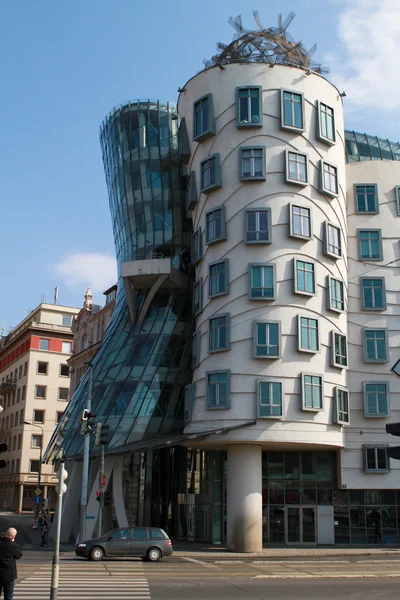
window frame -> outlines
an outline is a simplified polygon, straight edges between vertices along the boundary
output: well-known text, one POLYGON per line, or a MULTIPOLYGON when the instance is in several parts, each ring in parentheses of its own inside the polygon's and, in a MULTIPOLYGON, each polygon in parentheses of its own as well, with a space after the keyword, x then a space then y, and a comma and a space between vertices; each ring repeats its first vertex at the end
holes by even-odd
POLYGON ((331 360, 330 362, 331 366, 336 367, 342 369, 348 369, 349 367, 348 339, 348 336, 337 330, 333 330, 331 333, 331 360), (337 359, 339 355, 336 354, 336 336, 339 336, 345 340, 345 349, 346 355, 345 353, 346 364, 344 365, 340 363, 337 359))
MULTIPOLYGON (((258 319, 253 322, 253 358, 257 359, 261 359, 272 360, 280 359, 282 354, 281 333, 281 322, 276 320, 270 320, 258 319), (263 355, 257 354, 258 342, 257 344, 258 330, 258 325, 276 325, 278 330, 277 332, 278 342, 277 348, 279 352, 275 355, 269 354, 263 355)), ((267 349, 274 346, 266 344, 267 349)), ((267 334, 267 338, 269 337, 267 334)))
POLYGON ((215 127, 215 122, 213 108, 212 95, 213 94, 209 93, 202 96, 193 102, 193 141, 200 143, 216 134, 215 127), (196 134, 196 105, 206 99, 208 100, 208 118, 207 127, 200 133, 196 134))
POLYGON ((192 358, 191 363, 192 369, 196 368, 198 367, 200 363, 201 341, 201 332, 198 328, 193 335, 192 342, 192 358))
POLYGON ((336 121, 335 112, 334 108, 318 100, 317 103, 317 138, 321 141, 331 146, 335 145, 336 141, 336 121), (333 126, 332 128, 333 132, 333 140, 327 137, 322 134, 322 128, 321 107, 324 106, 332 110, 333 116, 332 114, 333 126))
POLYGON ((331 196, 336 198, 339 194, 339 170, 337 166, 325 160, 321 159, 320 162, 320 189, 321 193, 331 196), (335 169, 336 191, 333 191, 326 187, 325 186, 324 170, 325 166, 335 169))
POLYGON ((211 354, 227 351, 231 349, 230 330, 230 313, 223 313, 219 314, 215 314, 211 317, 208 318, 208 353, 211 354), (211 323, 215 320, 221 318, 225 319, 226 342, 225 346, 215 348, 211 348, 211 323))
POLYGON ((196 384, 192 383, 184 387, 184 422, 187 423, 192 420, 193 408, 195 396, 195 388, 196 384))
POLYGON ((43 409, 38 409, 34 408, 33 411, 33 415, 32 422, 36 423, 40 423, 41 424, 45 423, 45 412, 47 412, 43 409), (43 420, 41 421, 35 420, 36 412, 39 412, 43 414, 43 420))
POLYGON ((309 157, 308 153, 299 152, 296 150, 290 149, 286 149, 285 154, 285 166, 286 170, 285 177, 287 183, 292 183, 303 187, 309 184, 309 157), (305 181, 297 179, 290 178, 289 159, 289 154, 294 154, 305 157, 305 161, 306 179, 305 181))
POLYGON ((362 446, 363 455, 364 471, 366 473, 379 473, 384 474, 390 472, 390 462, 389 458, 387 454, 387 450, 389 446, 385 444, 367 444, 362 446), (368 469, 367 450, 375 449, 375 469, 368 469), (378 469, 379 464, 377 452, 380 449, 385 450, 385 469, 378 469))
POLYGON ((69 401, 69 388, 61 387, 59 387, 58 390, 58 395, 57 399, 58 401, 67 402, 69 401), (64 398, 66 399, 60 397, 61 390, 66 390, 67 392, 67 398, 64 398))
MULTIPOLYGON (((257 404, 256 419, 268 419, 279 420, 283 419, 284 411, 285 390, 284 389, 284 380, 279 379, 261 378, 256 380, 256 400, 257 404), (261 387, 263 383, 272 384, 276 384, 280 385, 280 403, 281 415, 261 415, 261 387)), ((269 405, 271 410, 274 405, 271 402, 269 405)))
POLYGON ((206 371, 205 375, 206 395, 206 410, 225 410, 231 408, 231 397, 230 399, 231 391, 231 371, 227 369, 220 369, 218 370, 206 371), (209 384, 209 376, 218 374, 226 374, 227 376, 226 380, 227 392, 227 405, 219 406, 221 405, 214 406, 210 406, 209 399, 210 401, 209 384))
MULTIPOLYGON (((265 146, 241 146, 239 149, 239 180, 243 182, 252 181, 265 181, 266 177, 266 157, 265 146), (255 150, 262 150, 261 162, 262 160, 262 171, 261 175, 253 175, 245 176, 243 173, 243 153, 246 151, 252 151, 255 150)), ((254 158, 253 156, 249 158, 254 158)))
MULTIPOLYGON (((363 392, 364 414, 364 418, 383 418, 390 417, 391 413, 390 406, 390 385, 389 381, 367 380, 369 381, 363 381, 363 392), (385 385, 386 409, 385 413, 378 413, 374 414, 369 412, 368 406, 367 385, 385 385)), ((375 391, 375 397, 377 408, 378 408, 377 396, 375 391)))
POLYGON ((200 162, 200 193, 207 194, 213 191, 222 187, 222 182, 220 160, 219 153, 214 153, 214 154, 207 156, 202 160, 200 162), (205 164, 214 160, 214 165, 215 173, 214 182, 208 185, 203 187, 204 166, 205 164))
POLYGON ((304 93, 284 88, 281 88, 280 93, 281 116, 280 121, 280 125, 281 129, 300 133, 305 131, 305 104, 304 93), (296 95, 301 97, 301 104, 302 126, 298 127, 294 125, 289 125, 285 124, 284 119, 284 92, 296 95))
MULTIPOLYGON (((312 212, 312 208, 310 207, 300 205, 296 203, 289 203, 289 236, 307 241, 313 239, 313 231, 312 212), (301 209, 309 211, 309 215, 310 235, 308 236, 294 232, 294 225, 293 210, 295 207, 301 209)), ((303 220, 304 216, 300 215, 300 219, 303 220)))
POLYGON ((358 258, 361 262, 370 261, 374 261, 378 262, 383 260, 382 234, 382 230, 379 228, 373 228, 371 229, 363 228, 361 229, 357 229, 357 238, 358 254, 358 258), (378 240, 378 244, 379 256, 377 257, 363 257, 361 250, 361 241, 360 234, 363 232, 377 232, 379 236, 378 240))
MULTIPOLYGON (((244 209, 244 242, 246 245, 263 244, 272 244, 272 229, 271 208, 265 207, 260 207, 258 208, 248 208, 244 209), (267 228, 268 240, 249 240, 248 237, 249 232, 248 229, 248 215, 251 213, 262 213, 267 213, 267 228)), ((257 230, 257 234, 262 230, 257 230)))
POLYGON ((325 221, 324 226, 324 239, 323 254, 332 258, 336 260, 343 258, 343 239, 341 227, 329 221, 325 221), (335 230, 339 232, 339 243, 340 255, 333 252, 329 249, 329 228, 335 229, 335 230))
POLYGON ((48 374, 49 366, 49 362, 47 361, 39 361, 38 359, 37 363, 36 374, 39 375, 47 376, 48 374), (39 365, 45 365, 46 367, 46 372, 40 372, 39 369, 39 365))
POLYGON ((203 310, 203 278, 199 278, 194 284, 193 289, 193 312, 195 316, 199 315, 203 310), (199 296, 198 300, 198 308, 196 308, 196 292, 198 288, 198 292, 199 296))
POLYGON ((262 93, 262 86, 254 85, 246 85, 242 86, 236 86, 236 124, 237 128, 258 128, 262 127, 263 123, 263 116, 262 93), (240 122, 240 90, 249 90, 251 89, 258 89, 258 100, 259 118, 259 122, 240 122))
POLYGON ((194 232, 192 236, 192 249, 193 265, 197 265, 201 261, 203 257, 202 231, 200 226, 194 232))
POLYGON ((50 339, 48 338, 39 338, 39 350, 44 351, 49 351, 50 347, 50 339), (42 348, 42 342, 47 342, 47 348, 42 348))
POLYGON ((350 416, 349 397, 349 393, 348 389, 342 386, 335 386, 334 397, 334 420, 336 424, 343 426, 350 426, 350 416), (342 391, 348 397, 346 398, 347 404, 347 421, 340 417, 340 413, 346 414, 346 410, 340 410, 341 406, 340 405, 340 400, 339 396, 342 391))
POLYGON ((214 261, 208 264, 208 297, 209 299, 229 294, 229 259, 225 258, 220 260, 214 261), (224 264, 225 268, 224 269, 224 274, 223 291, 219 291, 215 293, 212 293, 211 285, 212 279, 211 272, 211 268, 220 264, 224 264))
POLYGON ((379 206, 378 185, 375 183, 371 184, 369 183, 363 184, 365 183, 353 183, 353 194, 354 202, 355 214, 379 214, 379 206), (362 187, 374 187, 374 209, 370 211, 371 210, 360 210, 357 199, 358 195, 357 188, 362 187))
POLYGON ((48 399, 47 398, 47 386, 45 385, 40 384, 36 384, 35 387, 34 397, 37 399, 44 400, 48 399), (44 392, 44 394, 43 396, 39 395, 38 394, 38 388, 43 388, 44 392))
POLYGON ((226 222, 225 207, 224 205, 220 205, 205 212, 205 227, 206 245, 211 245, 227 239, 227 233, 226 222), (208 220, 208 216, 217 211, 220 211, 221 227, 221 234, 219 237, 209 238, 208 224, 209 224, 208 220))
POLYGON ((361 310, 366 311, 382 311, 387 310, 386 288, 385 281, 385 277, 373 277, 363 276, 359 278, 360 298, 361 306, 361 310), (366 307, 364 294, 365 286, 364 281, 369 280, 381 281, 382 285, 381 287, 382 295, 382 306, 366 307))
POLYGON ((69 314, 62 314, 62 326, 65 326, 71 328, 72 324, 72 320, 73 316, 69 314), (69 320, 69 325, 65 325, 64 322, 64 318, 68 318, 69 320))
POLYGON ((388 328, 376 327, 371 328, 369 327, 364 327, 362 330, 362 336, 363 358, 363 362, 370 363, 385 363, 389 362, 389 345, 388 332, 388 328), (366 333, 370 331, 383 331, 385 334, 385 359, 369 358, 367 356, 367 342, 366 333))
MULTIPOLYGON (((301 352, 307 352, 305 353, 315 354, 320 353, 321 349, 320 332, 320 321, 318 317, 312 317, 300 314, 299 313, 297 317, 298 331, 298 341, 297 350, 301 352), (302 347, 302 327, 301 320, 306 318, 309 322, 311 320, 316 321, 317 345, 316 349, 302 347)), ((308 325, 307 329, 308 333, 308 337, 309 339, 310 328, 308 325)))
POLYGON ((70 354, 72 353, 73 345, 72 341, 68 341, 64 340, 63 342, 62 340, 62 348, 61 352, 65 354, 70 354), (64 344, 69 344, 70 346, 70 350, 68 352, 64 350, 64 344))
POLYGON ((305 411, 315 412, 319 412, 324 410, 324 378, 323 374, 319 374, 307 372, 301 372, 301 398, 302 410, 305 411), (317 408, 313 407, 307 407, 305 404, 306 399, 305 388, 306 390, 305 383, 305 376, 314 377, 318 377, 321 382, 320 391, 321 389, 321 406, 317 408))
POLYGON ((29 472, 32 473, 39 473, 40 469, 40 459, 30 459, 29 462, 29 472), (32 465, 32 463, 38 463, 38 468, 35 470, 33 470, 32 465))
POLYGON ((70 368, 68 364, 64 363, 60 363, 59 376, 65 378, 69 378, 70 376, 70 368), (68 369, 68 373, 67 375, 63 375, 62 372, 62 368, 65 367, 68 369))
POLYGON ((41 434, 32 433, 31 436, 31 445, 30 447, 35 449, 39 449, 42 447, 43 441, 43 435, 41 434), (40 438, 40 444, 38 445, 34 445, 33 442, 34 438, 40 438))
POLYGON ((397 215, 400 216, 400 186, 395 186, 395 194, 397 211, 397 215))
POLYGON ((276 300, 277 294, 276 269, 276 263, 248 263, 248 296, 249 300, 256 301, 272 301, 276 300), (252 297, 252 271, 253 267, 265 267, 272 268, 273 288, 273 295, 270 297, 252 297))
POLYGON ((305 295, 306 296, 311 297, 316 295, 317 281, 316 276, 316 263, 311 260, 306 260, 294 257, 293 262, 293 290, 295 294, 305 295), (313 267, 312 275, 313 273, 313 283, 314 291, 310 292, 306 290, 300 290, 298 286, 298 270, 297 266, 299 262, 307 264, 311 264, 313 267))
MULTIPOLYGON (((338 313, 342 313, 346 312, 346 291, 344 281, 342 279, 328 275, 327 278, 327 302, 326 309, 338 313), (342 298, 343 308, 333 307, 332 284, 334 282, 339 283, 342 291, 342 298)), ((337 298, 335 301, 338 302, 337 298)))

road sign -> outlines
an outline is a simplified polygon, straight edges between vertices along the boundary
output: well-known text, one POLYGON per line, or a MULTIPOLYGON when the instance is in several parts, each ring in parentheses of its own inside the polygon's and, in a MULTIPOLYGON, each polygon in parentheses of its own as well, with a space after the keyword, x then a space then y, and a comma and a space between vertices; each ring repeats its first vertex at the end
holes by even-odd
POLYGON ((391 370, 398 376, 400 377, 400 359, 399 359, 392 368, 391 370))
POLYGON ((41 495, 42 491, 40 488, 38 488, 35 490, 35 494, 38 496, 41 495))
POLYGON ((42 497, 38 495, 34 497, 34 504, 38 504, 42 503, 42 497))
POLYGON ((106 474, 103 474, 101 478, 101 486, 104 487, 106 486, 106 474))

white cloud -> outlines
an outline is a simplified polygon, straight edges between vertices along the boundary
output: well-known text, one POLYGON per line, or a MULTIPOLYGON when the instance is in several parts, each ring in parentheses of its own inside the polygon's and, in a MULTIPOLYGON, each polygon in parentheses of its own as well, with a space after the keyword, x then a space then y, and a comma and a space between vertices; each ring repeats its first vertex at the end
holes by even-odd
POLYGON ((97 253, 83 252, 81 253, 74 253, 63 258, 56 264, 52 268, 54 274, 64 282, 69 288, 79 292, 85 291, 89 285, 94 293, 99 292, 103 292, 117 281, 117 270, 115 257, 105 254, 97 253))
POLYGON ((353 109, 359 108, 368 109, 378 108, 387 112, 398 111, 400 90, 400 71, 399 67, 400 51, 400 0, 347 0, 345 7, 339 17, 337 33, 341 43, 338 52, 323 58, 330 61, 331 79, 338 88, 346 92, 346 105, 351 105, 353 109))

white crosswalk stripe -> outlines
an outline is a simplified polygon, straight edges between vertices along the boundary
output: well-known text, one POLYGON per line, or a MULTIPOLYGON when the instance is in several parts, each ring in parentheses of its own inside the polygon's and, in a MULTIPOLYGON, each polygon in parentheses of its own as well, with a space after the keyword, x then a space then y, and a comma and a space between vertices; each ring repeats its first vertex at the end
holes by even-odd
MULTIPOLYGON (((125 563, 110 561, 98 563, 88 563, 84 561, 73 562, 68 560, 60 562, 60 569, 58 593, 58 600, 92 600, 96 599, 135 600, 151 600, 149 585, 144 573, 142 561, 129 561, 125 563)), ((14 600, 42 600, 49 597, 51 585, 51 565, 47 564, 41 567, 15 586, 14 600)))

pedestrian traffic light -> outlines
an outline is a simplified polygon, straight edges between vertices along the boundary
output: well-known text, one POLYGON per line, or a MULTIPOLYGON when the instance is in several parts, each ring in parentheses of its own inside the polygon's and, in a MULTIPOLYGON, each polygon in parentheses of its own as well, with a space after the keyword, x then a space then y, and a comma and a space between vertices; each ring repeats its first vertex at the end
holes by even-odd
MULTIPOLYGON (((390 434, 395 436, 400 437, 400 422, 394 422, 396 423, 392 423, 386 424, 386 432, 390 434)), ((393 446, 395 447, 391 447, 387 448, 387 456, 391 458, 398 459, 400 460, 400 446, 393 446)))
MULTIPOLYGON (((0 443, 0 453, 2 453, 7 452, 8 448, 7 444, 5 443, 0 443)), ((5 460, 0 460, 0 468, 6 468, 7 464, 5 460)))
POLYGON ((81 421, 81 426, 80 431, 82 435, 85 435, 93 430, 94 422, 97 413, 93 413, 88 410, 89 409, 84 409, 82 414, 81 421))
POLYGON ((62 495, 65 494, 67 490, 67 486, 65 482, 68 476, 68 472, 63 468, 60 467, 59 471, 57 473, 58 482, 56 486, 56 491, 58 495, 62 495))
POLYGON ((109 443, 108 442, 108 435, 109 425, 104 423, 97 423, 96 426, 95 445, 100 445, 109 443))
POLYGON ((102 493, 101 490, 98 490, 96 493, 96 499, 99 503, 101 500, 102 493))
POLYGON ((111 495, 110 491, 106 491, 105 493, 104 491, 104 506, 107 506, 111 504, 111 495))

